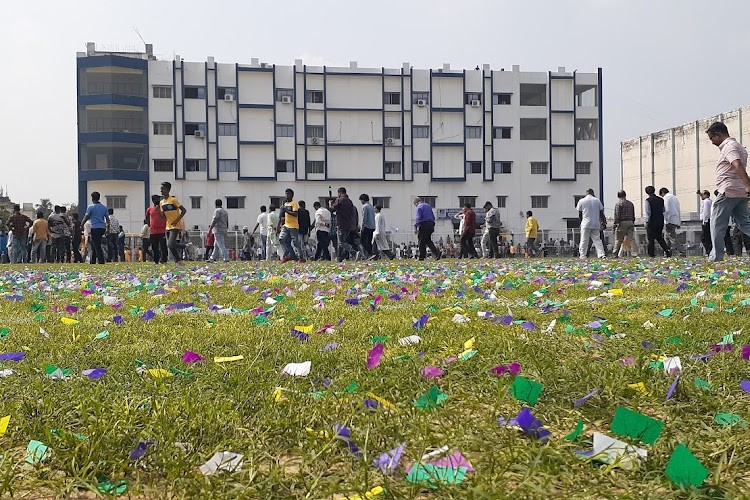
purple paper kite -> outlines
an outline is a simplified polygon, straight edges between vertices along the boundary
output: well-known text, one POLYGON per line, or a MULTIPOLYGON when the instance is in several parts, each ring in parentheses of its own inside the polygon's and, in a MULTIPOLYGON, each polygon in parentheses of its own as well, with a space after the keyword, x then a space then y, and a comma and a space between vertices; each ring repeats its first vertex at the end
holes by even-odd
POLYGON ((574 402, 574 407, 579 407, 589 399, 594 396, 600 392, 600 389, 596 389, 579 399, 574 402))
POLYGON ((367 358, 367 368, 371 370, 378 366, 384 350, 384 345, 381 343, 377 343, 369 352, 367 358))
POLYGON ((203 357, 196 353, 191 351, 187 351, 183 354, 182 361, 183 363, 187 364, 199 362, 203 361, 204 359, 203 357))
POLYGON ((108 371, 103 368, 95 368, 91 369, 86 369, 82 371, 83 375, 84 375, 93 380, 97 380, 104 376, 108 371))
POLYGON ((7 352, 9 353, 4 353, 0 354, 0 361, 19 361, 23 360, 25 356, 25 352, 7 352))

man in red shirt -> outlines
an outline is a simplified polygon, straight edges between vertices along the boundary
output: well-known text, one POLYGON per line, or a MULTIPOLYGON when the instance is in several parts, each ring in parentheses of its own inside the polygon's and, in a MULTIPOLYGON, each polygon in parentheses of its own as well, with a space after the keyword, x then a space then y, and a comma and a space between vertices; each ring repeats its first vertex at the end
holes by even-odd
POLYGON ((166 219, 159 209, 159 204, 162 198, 158 195, 152 195, 151 199, 154 206, 149 207, 146 212, 146 222, 149 226, 149 237, 151 249, 153 253, 154 262, 163 264, 167 262, 168 252, 165 234, 166 232, 166 219))
POLYGON ((476 215, 472 208, 470 203, 466 203, 463 208, 463 212, 464 216, 463 221, 463 232, 461 235, 460 243, 461 247, 461 255, 467 255, 471 258, 479 258, 475 248, 473 239, 475 235, 476 215))
POLYGON ((13 213, 6 222, 6 227, 11 233, 11 247, 10 260, 13 264, 27 261, 27 249, 28 231, 33 223, 26 215, 22 214, 20 205, 14 205, 13 209, 13 213))

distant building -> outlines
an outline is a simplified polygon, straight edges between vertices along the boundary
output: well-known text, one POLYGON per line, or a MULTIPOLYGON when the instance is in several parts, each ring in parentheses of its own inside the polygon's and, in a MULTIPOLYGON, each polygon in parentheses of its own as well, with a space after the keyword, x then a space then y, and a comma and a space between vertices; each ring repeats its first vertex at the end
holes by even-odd
POLYGON ((415 69, 406 62, 400 69, 376 68, 307 66, 300 59, 288 67, 251 60, 250 64, 183 61, 178 55, 171 61, 156 60, 149 44, 143 53, 97 51, 93 42, 77 57, 78 89, 79 207, 88 205, 90 192, 99 191, 106 206, 113 208, 127 231, 139 228, 151 194, 158 194, 160 182, 171 181, 174 193, 187 206, 186 228, 206 230, 217 197, 223 200, 233 226, 253 225, 260 205, 280 204, 287 186, 310 207, 344 185, 355 202, 361 193, 368 193, 373 202, 386 207, 389 230, 413 235, 413 196, 421 196, 436 209, 437 233, 450 234, 459 222, 451 217, 466 201, 480 208, 487 200, 499 207, 506 227, 521 234, 526 210, 533 209, 545 233, 579 226, 575 202, 591 187, 602 197, 602 157, 601 72, 583 73, 559 68, 552 72, 531 72, 493 70, 487 65, 473 69, 415 69))

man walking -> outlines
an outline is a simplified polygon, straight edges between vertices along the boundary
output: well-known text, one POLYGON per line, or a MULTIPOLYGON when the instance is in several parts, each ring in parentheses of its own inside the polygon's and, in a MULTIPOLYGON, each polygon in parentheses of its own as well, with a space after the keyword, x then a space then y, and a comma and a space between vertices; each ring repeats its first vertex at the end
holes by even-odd
POLYGON ((419 255, 419 261, 425 260, 426 254, 426 248, 429 247, 435 259, 440 260, 441 256, 441 252, 437 249, 431 239, 432 234, 434 233, 435 221, 434 214, 431 207, 420 198, 415 198, 414 205, 416 207, 415 228, 415 233, 418 237, 419 255))
POLYGON ((281 259, 284 253, 279 241, 279 231, 278 227, 280 218, 278 210, 275 205, 270 205, 268 215, 266 219, 267 225, 267 243, 266 260, 271 260, 274 253, 278 254, 281 259))
POLYGON ((299 234, 299 239, 301 251, 300 257, 303 259, 308 259, 308 246, 311 229, 311 223, 310 212, 306 209, 306 205, 305 201, 301 200, 298 202, 299 208, 298 214, 299 234))
POLYGON ((80 252, 81 245, 82 241, 82 227, 80 222, 78 213, 73 213, 72 216, 73 219, 72 224, 73 229, 72 232, 72 249, 75 263, 83 263, 84 261, 83 257, 80 252))
POLYGON ((150 249, 151 245, 150 238, 150 227, 147 219, 144 219, 141 231, 141 244, 142 252, 141 256, 143 262, 153 259, 153 254, 150 249))
POLYGON ((22 214, 20 205, 15 204, 13 208, 13 213, 8 219, 6 223, 6 227, 11 233, 11 247, 10 260, 12 264, 24 262, 27 254, 27 247, 28 233, 29 229, 32 225, 32 221, 26 215, 22 214))
POLYGON ((258 229, 260 233, 261 243, 261 256, 262 260, 267 260, 267 252, 266 248, 268 235, 268 215, 266 212, 266 205, 260 207, 261 212, 258 216, 256 225, 252 232, 253 234, 258 229))
POLYGON ((476 222, 476 214, 473 210, 470 203, 465 203, 462 212, 463 217, 462 217, 460 225, 460 246, 459 257, 463 256, 471 258, 479 258, 474 245, 474 241, 476 222))
POLYGON ((107 208, 100 202, 100 193, 94 190, 91 194, 92 204, 88 206, 82 223, 85 225, 87 221, 90 221, 91 227, 91 232, 92 252, 90 260, 90 264, 105 264, 105 258, 102 246, 102 239, 106 236, 106 232, 109 225, 109 216, 107 208))
POLYGON ((48 221, 44 219, 44 215, 42 211, 37 212, 37 217, 32 226, 33 238, 31 254, 31 263, 42 263, 46 262, 46 246, 51 237, 48 221))
POLYGON ((676 250, 678 245, 677 238, 676 229, 680 228, 681 220, 681 212, 679 199, 666 188, 662 187, 659 191, 659 196, 663 198, 665 207, 664 217, 665 219, 665 240, 672 251, 676 250))
POLYGON ((384 254, 389 257, 390 260, 394 260, 395 256, 389 247, 386 232, 386 222, 383 214, 382 213, 382 205, 378 205, 374 207, 375 217, 375 229, 372 236, 373 250, 373 255, 369 258, 375 259, 380 257, 380 254, 384 254))
POLYGON ((498 245, 498 239, 502 225, 499 211, 493 206, 491 202, 487 201, 484 205, 485 212, 485 224, 488 228, 489 240, 489 258, 499 258, 500 256, 498 245))
POLYGON ((329 250, 331 226, 331 214, 329 210, 322 206, 317 200, 313 205, 315 210, 314 219, 314 223, 316 234, 317 245, 314 260, 321 260, 331 261, 331 256, 329 250))
POLYGON ((750 194, 750 179, 746 171, 748 154, 744 147, 738 143, 735 139, 730 137, 726 125, 720 122, 714 122, 706 132, 710 141, 719 148, 720 154, 716 169, 716 183, 718 194, 712 206, 711 221, 712 238, 713 248, 709 255, 709 261, 722 261, 724 253, 724 236, 731 216, 741 232, 746 235, 750 236, 750 216, 748 210, 747 198, 750 194))
POLYGON ((351 233, 355 230, 356 226, 355 208, 348 196, 344 187, 340 187, 337 192, 338 196, 335 201, 329 201, 330 205, 330 212, 336 214, 337 237, 338 242, 337 257, 337 261, 341 262, 345 259, 354 256, 354 252, 353 248, 349 242, 351 233))
POLYGON ((299 234, 299 221, 298 217, 299 209, 299 204, 293 200, 294 195, 294 191, 289 188, 285 190, 286 201, 281 208, 281 217, 279 221, 280 236, 279 239, 284 248, 284 255, 281 262, 287 262, 291 260, 299 260, 301 263, 305 261, 300 247, 299 234), (295 254, 295 247, 297 251, 295 254))
POLYGON ((593 241, 593 244, 596 250, 598 258, 605 258, 605 253, 603 243, 600 236, 600 219, 603 215, 604 208, 600 200, 594 196, 594 190, 589 188, 586 192, 586 196, 579 201, 576 207, 579 213, 581 235, 579 247, 579 259, 585 259, 587 253, 589 240, 593 241))
POLYGON ((534 245, 538 235, 538 227, 539 227, 537 219, 533 215, 532 211, 526 211, 527 221, 525 227, 525 232, 527 240, 526 243, 526 252, 529 257, 534 257, 536 253, 534 245))
POLYGON ((48 218, 49 231, 51 235, 51 247, 52 261, 56 263, 60 263, 64 262, 65 252, 65 233, 66 223, 61 213, 61 207, 57 205, 54 206, 54 211, 48 218))
POLYGON ((150 244, 153 255, 154 263, 158 264, 167 262, 168 254, 166 239, 166 220, 159 207, 161 199, 160 195, 152 195, 151 198, 153 205, 146 210, 146 220, 149 226, 149 234, 150 244))
POLYGON ((374 208, 370 203, 370 199, 368 194, 364 193, 360 195, 359 200, 363 206, 362 211, 361 240, 363 249, 367 255, 374 255, 372 244, 372 237, 376 227, 375 218, 375 212, 374 208))
POLYGON ((698 190, 697 193, 701 198, 700 217, 702 225, 701 238, 701 242, 703 246, 706 257, 711 253, 713 247, 711 235, 711 224, 710 224, 712 208, 712 201, 710 197, 710 193, 707 189, 702 191, 698 190))
POLYGON ((637 245, 635 241, 634 232, 635 213, 633 203, 627 200, 625 191, 621 190, 617 192, 618 201, 614 209, 615 246, 613 252, 613 257, 618 257, 625 239, 627 238, 631 248, 631 255, 638 256, 637 245))
POLYGON ((209 232, 213 232, 214 236, 214 249, 208 260, 210 262, 216 262, 220 257, 225 263, 230 261, 225 241, 228 233, 228 212, 222 207, 223 203, 221 199, 215 199, 215 209, 212 220, 209 228, 209 232))
POLYGON ((652 186, 646 186, 645 191, 648 196, 644 205, 646 217, 646 225, 648 241, 647 252, 650 257, 655 257, 655 240, 659 243, 667 257, 671 257, 671 250, 664 239, 662 234, 664 226, 664 213, 665 211, 663 199, 655 195, 655 188, 652 186))
POLYGON ((70 263, 71 259, 71 250, 73 227, 70 218, 67 214, 67 207, 61 205, 60 212, 62 217, 65 223, 64 230, 64 262, 70 263))
POLYGON ((162 182, 161 187, 162 200, 159 205, 159 210, 166 220, 165 228, 167 235, 167 246, 175 262, 178 263, 183 260, 182 251, 186 246, 178 242, 181 232, 181 222, 187 210, 177 199, 170 194, 171 188, 171 183, 167 182, 162 182))

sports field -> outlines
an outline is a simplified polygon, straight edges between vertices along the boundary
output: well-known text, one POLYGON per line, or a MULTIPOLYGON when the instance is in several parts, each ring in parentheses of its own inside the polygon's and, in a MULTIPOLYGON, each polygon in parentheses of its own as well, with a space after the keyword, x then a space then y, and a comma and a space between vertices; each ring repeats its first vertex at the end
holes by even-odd
POLYGON ((750 434, 746 422, 750 405, 750 277, 745 259, 715 264, 674 258, 661 260, 526 260, 300 264, 128 265, 0 268, 0 373, 3 392, 0 419, 0 496, 21 498, 121 496, 137 498, 516 498, 687 497, 750 497, 750 434))

